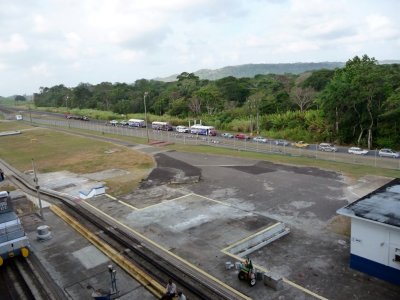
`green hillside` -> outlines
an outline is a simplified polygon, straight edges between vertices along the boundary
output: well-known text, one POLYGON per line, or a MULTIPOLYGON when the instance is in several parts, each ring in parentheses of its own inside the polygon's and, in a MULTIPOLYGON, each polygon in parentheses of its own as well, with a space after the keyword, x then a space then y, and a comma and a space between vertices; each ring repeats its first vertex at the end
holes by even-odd
MULTIPOLYGON (((343 62, 321 62, 317 63, 290 63, 268 64, 249 64, 234 66, 229 66, 214 70, 208 69, 202 69, 193 73, 201 79, 216 80, 231 76, 238 78, 248 77, 251 78, 256 75, 277 74, 300 74, 309 71, 324 69, 333 69, 345 66, 343 62)), ((175 81, 178 74, 176 74, 163 78, 156 78, 156 80, 167 82, 175 81)))

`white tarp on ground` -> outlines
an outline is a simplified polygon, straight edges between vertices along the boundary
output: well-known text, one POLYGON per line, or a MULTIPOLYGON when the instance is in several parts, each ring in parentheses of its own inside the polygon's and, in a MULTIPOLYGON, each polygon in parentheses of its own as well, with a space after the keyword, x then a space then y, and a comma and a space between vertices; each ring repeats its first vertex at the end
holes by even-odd
POLYGON ((92 189, 88 192, 82 191, 79 192, 79 197, 82 199, 87 199, 100 195, 105 194, 105 188, 104 186, 100 186, 92 189))

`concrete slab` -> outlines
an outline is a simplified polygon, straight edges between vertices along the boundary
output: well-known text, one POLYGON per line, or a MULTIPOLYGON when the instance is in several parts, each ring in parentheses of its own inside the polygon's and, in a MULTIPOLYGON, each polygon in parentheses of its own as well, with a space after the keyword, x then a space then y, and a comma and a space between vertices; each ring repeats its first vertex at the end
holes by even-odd
POLYGON ((109 259, 101 252, 95 247, 93 245, 89 245, 89 246, 83 248, 76 251, 72 252, 72 255, 79 260, 79 261, 86 269, 90 269, 109 262, 109 259))
POLYGON ((94 188, 104 185, 105 183, 101 181, 92 180, 83 176, 75 174, 71 172, 65 171, 60 171, 58 172, 54 172, 38 174, 39 183, 41 187, 53 190, 70 195, 74 197, 79 197, 79 191, 89 191, 94 188))

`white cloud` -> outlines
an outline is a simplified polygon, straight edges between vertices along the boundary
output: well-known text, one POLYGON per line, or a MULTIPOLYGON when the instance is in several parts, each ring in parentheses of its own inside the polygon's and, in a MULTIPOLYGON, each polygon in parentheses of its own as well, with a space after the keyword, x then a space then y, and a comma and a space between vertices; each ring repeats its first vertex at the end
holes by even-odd
POLYGON ((374 39, 388 39, 399 38, 400 36, 398 27, 387 17, 378 14, 374 14, 366 17, 366 21, 368 36, 374 39))
POLYGON ((48 65, 45 63, 39 63, 41 64, 33 65, 31 68, 31 70, 34 75, 38 75, 42 76, 49 77, 51 74, 49 70, 48 65))
POLYGON ((49 31, 49 24, 47 20, 41 15, 37 14, 36 13, 33 17, 33 26, 32 30, 37 33, 44 33, 48 31, 49 31))
POLYGON ((14 33, 8 39, 4 40, 0 40, 0 52, 7 53, 12 53, 24 51, 28 49, 28 46, 24 39, 20 34, 14 33))
POLYGON ((58 51, 62 58, 75 60, 79 58, 83 51, 82 50, 82 39, 77 33, 73 32, 69 32, 64 35, 64 41, 60 44, 56 46, 56 51, 58 51))
POLYGON ((73 62, 70 66, 71 69, 78 70, 81 68, 81 63, 78 61, 74 61, 76 62, 73 62))
POLYGON ((144 54, 142 52, 131 50, 122 50, 114 55, 114 60, 120 62, 132 63, 137 61, 142 58, 144 54))
POLYGON ((312 51, 315 51, 320 49, 319 45, 313 42, 309 41, 300 40, 298 41, 294 41, 286 43, 280 47, 276 48, 276 53, 281 53, 279 52, 286 53, 288 52, 297 53, 312 51))
POLYGON ((6 70, 8 66, 4 63, 2 62, 0 62, 0 70, 6 70))

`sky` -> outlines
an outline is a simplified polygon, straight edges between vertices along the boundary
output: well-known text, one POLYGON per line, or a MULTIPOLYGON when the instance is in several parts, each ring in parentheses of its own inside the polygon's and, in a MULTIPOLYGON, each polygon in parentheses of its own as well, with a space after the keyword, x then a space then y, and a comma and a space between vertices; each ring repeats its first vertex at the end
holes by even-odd
POLYGON ((205 69, 216 69, 228 66, 252 63, 282 63, 339 61, 344 62, 356 56, 366 54, 379 60, 398 60, 400 52, 400 1, 394 0, 174 0, 0 0, 0 96, 28 95, 39 91, 39 87, 49 87, 60 84, 73 88, 80 83, 122 82, 131 83, 143 78, 149 79, 205 69))

